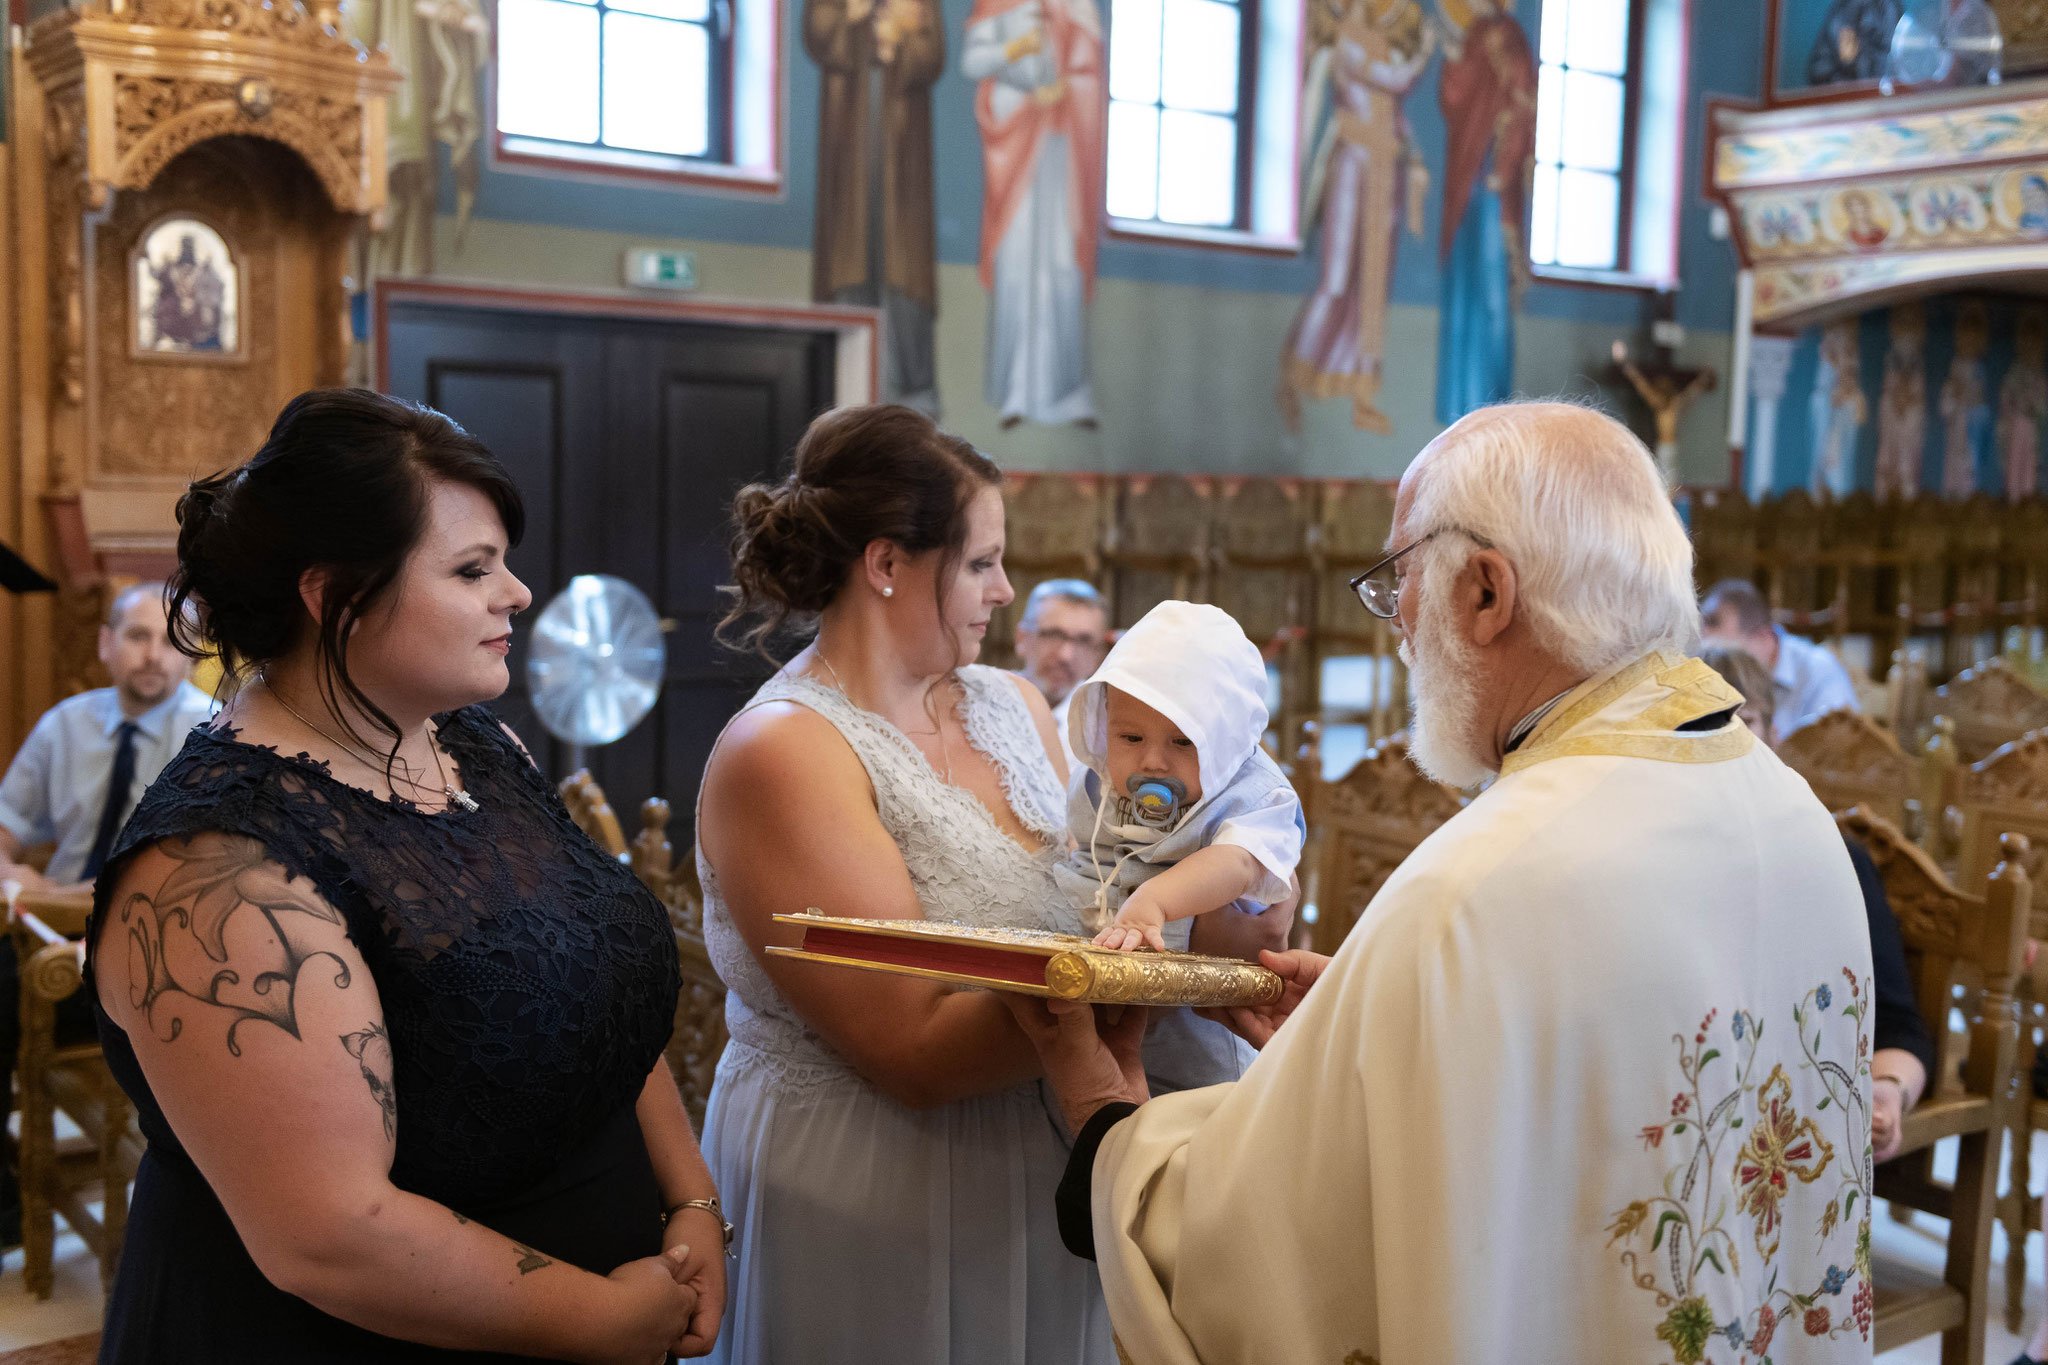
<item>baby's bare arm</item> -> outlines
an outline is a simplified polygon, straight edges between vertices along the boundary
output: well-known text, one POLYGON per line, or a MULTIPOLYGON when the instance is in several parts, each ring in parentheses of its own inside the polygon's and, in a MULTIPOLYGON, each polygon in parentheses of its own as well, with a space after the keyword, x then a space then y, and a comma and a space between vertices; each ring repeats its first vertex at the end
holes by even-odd
POLYGON ((1140 886, 1126 903, 1127 908, 1134 902, 1147 899, 1165 922, 1186 919, 1225 907, 1256 888, 1264 875, 1262 865, 1246 850, 1235 845, 1216 844, 1198 850, 1140 886))

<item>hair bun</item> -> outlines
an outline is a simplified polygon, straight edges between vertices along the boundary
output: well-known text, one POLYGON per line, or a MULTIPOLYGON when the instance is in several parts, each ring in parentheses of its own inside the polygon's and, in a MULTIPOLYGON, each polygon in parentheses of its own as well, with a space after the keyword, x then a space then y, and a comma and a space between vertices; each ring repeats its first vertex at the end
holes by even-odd
POLYGON ((738 635, 736 643, 758 649, 791 619, 816 617, 835 600, 867 546, 878 540, 890 541, 912 556, 938 550, 957 555, 966 537, 965 509, 974 492, 1001 482, 997 468, 966 442, 943 433, 922 413, 896 404, 836 409, 815 419, 797 447, 789 474, 776 484, 749 484, 734 497, 731 548, 735 601, 719 628, 724 635, 748 615, 761 619, 738 635))

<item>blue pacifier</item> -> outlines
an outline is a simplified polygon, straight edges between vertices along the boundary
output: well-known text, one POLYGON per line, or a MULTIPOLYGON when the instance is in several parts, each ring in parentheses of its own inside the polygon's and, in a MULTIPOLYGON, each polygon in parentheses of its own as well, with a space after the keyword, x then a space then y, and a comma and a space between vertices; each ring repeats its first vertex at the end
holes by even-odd
POLYGON ((1135 817, 1139 823, 1149 828, 1165 829, 1171 826, 1186 798, 1185 785, 1174 778, 1143 777, 1134 773, 1125 785, 1133 803, 1135 817))

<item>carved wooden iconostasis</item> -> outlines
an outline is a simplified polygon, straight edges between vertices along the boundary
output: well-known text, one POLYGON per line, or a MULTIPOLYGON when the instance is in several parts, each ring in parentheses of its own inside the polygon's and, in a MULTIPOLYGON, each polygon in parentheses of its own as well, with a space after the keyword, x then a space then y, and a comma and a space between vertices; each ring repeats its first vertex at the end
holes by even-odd
POLYGON ((379 220, 385 204, 385 99, 399 78, 386 59, 341 35, 336 5, 279 0, 92 0, 37 21, 10 57, 10 195, 0 201, 16 265, 0 298, 11 297, 0 410, 7 420, 8 471, 0 498, 0 535, 62 582, 56 597, 0 602, 0 751, 11 750, 47 705, 96 679, 95 632, 107 594, 126 582, 166 572, 174 560, 176 499, 191 478, 246 459, 287 397, 307 388, 343 382, 348 357, 348 277, 357 231, 379 220))

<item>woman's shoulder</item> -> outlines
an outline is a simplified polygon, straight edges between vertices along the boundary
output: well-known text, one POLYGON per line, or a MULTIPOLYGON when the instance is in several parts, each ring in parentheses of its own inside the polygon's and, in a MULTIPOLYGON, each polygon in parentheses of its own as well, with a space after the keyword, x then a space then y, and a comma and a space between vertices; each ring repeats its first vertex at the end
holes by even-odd
POLYGON ((739 712, 730 722, 713 752, 710 768, 757 779, 787 780, 813 774, 823 777, 842 765, 860 766, 842 729, 823 711, 794 695, 760 700, 739 712))

